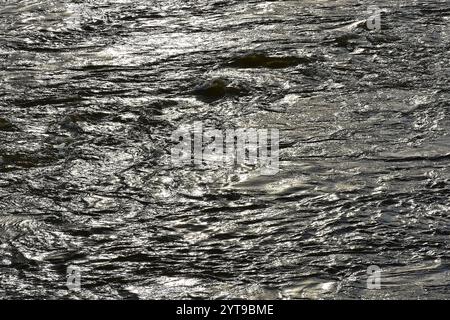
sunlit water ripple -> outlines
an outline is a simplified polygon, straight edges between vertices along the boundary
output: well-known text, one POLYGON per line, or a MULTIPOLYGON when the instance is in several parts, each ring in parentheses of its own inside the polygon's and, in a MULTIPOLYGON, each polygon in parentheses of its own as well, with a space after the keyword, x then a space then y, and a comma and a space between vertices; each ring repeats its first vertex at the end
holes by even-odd
POLYGON ((308 298, 449 298, 450 173, 449 36, 450 5, 447 0, 409 1, 376 1, 382 11, 380 32, 366 29, 367 9, 373 2, 362 0, 248 1, 214 0, 18 1, 2 1, 0 20, 0 298, 283 298, 287 299, 308 298), (198 120, 218 128, 254 127, 280 129, 280 172, 272 176, 259 176, 249 167, 200 170, 194 167, 173 168, 170 157, 171 134, 178 126, 198 120), (66 286, 66 269, 70 264, 82 268, 82 291, 69 291, 66 286), (367 290, 367 269, 372 264, 382 268, 382 290, 367 290), (278 65, 247 66, 239 58, 255 54, 266 59, 279 56, 278 65), (216 82, 225 83, 226 89, 210 94, 195 89, 216 82))

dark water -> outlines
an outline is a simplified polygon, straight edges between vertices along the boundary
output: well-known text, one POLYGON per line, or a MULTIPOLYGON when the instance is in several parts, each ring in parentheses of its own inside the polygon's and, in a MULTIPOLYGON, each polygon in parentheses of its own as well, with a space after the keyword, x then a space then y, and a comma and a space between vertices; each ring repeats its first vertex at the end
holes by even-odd
POLYGON ((366 28, 367 8, 375 3, 363 0, 249 1, 216 0, 178 1, 2 1, 0 14, 0 298, 344 298, 450 298, 450 136, 449 72, 450 60, 450 5, 448 1, 376 1, 381 10, 381 31, 366 28), (248 167, 201 170, 195 167, 173 168, 170 161, 171 133, 179 126, 198 120, 216 128, 265 127, 280 129, 280 172, 272 176, 258 176, 248 167), (66 286, 66 268, 70 265, 82 268, 81 291, 69 291, 66 286), (366 285, 368 265, 381 267, 381 290, 369 290, 366 285), (200 84, 218 81, 227 87, 207 94, 193 90, 200 84), (258 55, 259 62, 250 66, 243 56, 258 55))

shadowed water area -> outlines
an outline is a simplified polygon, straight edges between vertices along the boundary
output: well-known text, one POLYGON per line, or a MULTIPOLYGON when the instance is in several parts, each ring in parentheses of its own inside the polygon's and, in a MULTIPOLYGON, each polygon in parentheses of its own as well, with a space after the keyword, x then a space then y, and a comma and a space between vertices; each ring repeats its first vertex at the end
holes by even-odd
POLYGON ((376 3, 364 0, 240 1, 225 0, 109 1, 2 1, 0 14, 0 298, 151 298, 287 298, 365 298, 450 299, 450 91, 450 4, 447 0, 409 1, 375 1, 381 12, 381 31, 367 28, 368 7, 376 3), (174 168, 171 163, 172 131, 195 120, 216 128, 276 128, 280 130, 280 172, 270 176, 259 176, 252 166, 220 167, 207 170, 192 166, 174 168), (66 288, 66 267, 79 266, 82 275, 80 292, 66 288), (367 290, 367 266, 381 267, 381 290, 367 290))

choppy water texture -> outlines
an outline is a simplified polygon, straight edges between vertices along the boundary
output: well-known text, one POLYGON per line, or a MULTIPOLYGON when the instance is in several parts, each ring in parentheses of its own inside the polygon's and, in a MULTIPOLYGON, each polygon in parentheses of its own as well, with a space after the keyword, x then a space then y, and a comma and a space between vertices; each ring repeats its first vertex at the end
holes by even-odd
POLYGON ((450 5, 448 1, 376 1, 381 10, 381 31, 367 29, 369 0, 246 1, 218 0, 180 1, 1 1, 0 46, 0 298, 327 298, 449 298, 450 173, 449 36, 450 5), (280 172, 274 176, 259 177, 250 166, 201 170, 194 167, 172 168, 170 158, 172 131, 195 120, 219 128, 251 127, 280 129, 280 172), (66 289, 66 269, 70 265, 82 268, 81 292, 66 289), (381 290, 367 290, 367 266, 376 265, 382 269, 381 290))

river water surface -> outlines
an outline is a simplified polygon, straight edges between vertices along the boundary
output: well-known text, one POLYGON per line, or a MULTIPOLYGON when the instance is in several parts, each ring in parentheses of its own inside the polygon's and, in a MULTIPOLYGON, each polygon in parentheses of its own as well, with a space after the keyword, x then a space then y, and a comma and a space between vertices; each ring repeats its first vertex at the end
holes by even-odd
POLYGON ((140 0, 68 1, 2 0, 0 12, 0 298, 150 299, 199 298, 299 299, 450 298, 450 94, 449 90, 450 42, 450 3, 446 0, 411 1, 321 0, 281 1, 186 0, 148 1, 140 0), (203 170, 192 166, 173 168, 170 156, 171 132, 196 120, 220 129, 244 127, 280 129, 280 172, 271 176, 260 176, 249 166, 203 170), (70 265, 81 269, 81 291, 66 288, 66 269, 70 265), (367 269, 371 264, 381 268, 381 290, 367 289, 367 269), (380 30, 369 28, 366 22, 372 4, 380 8, 380 30))

